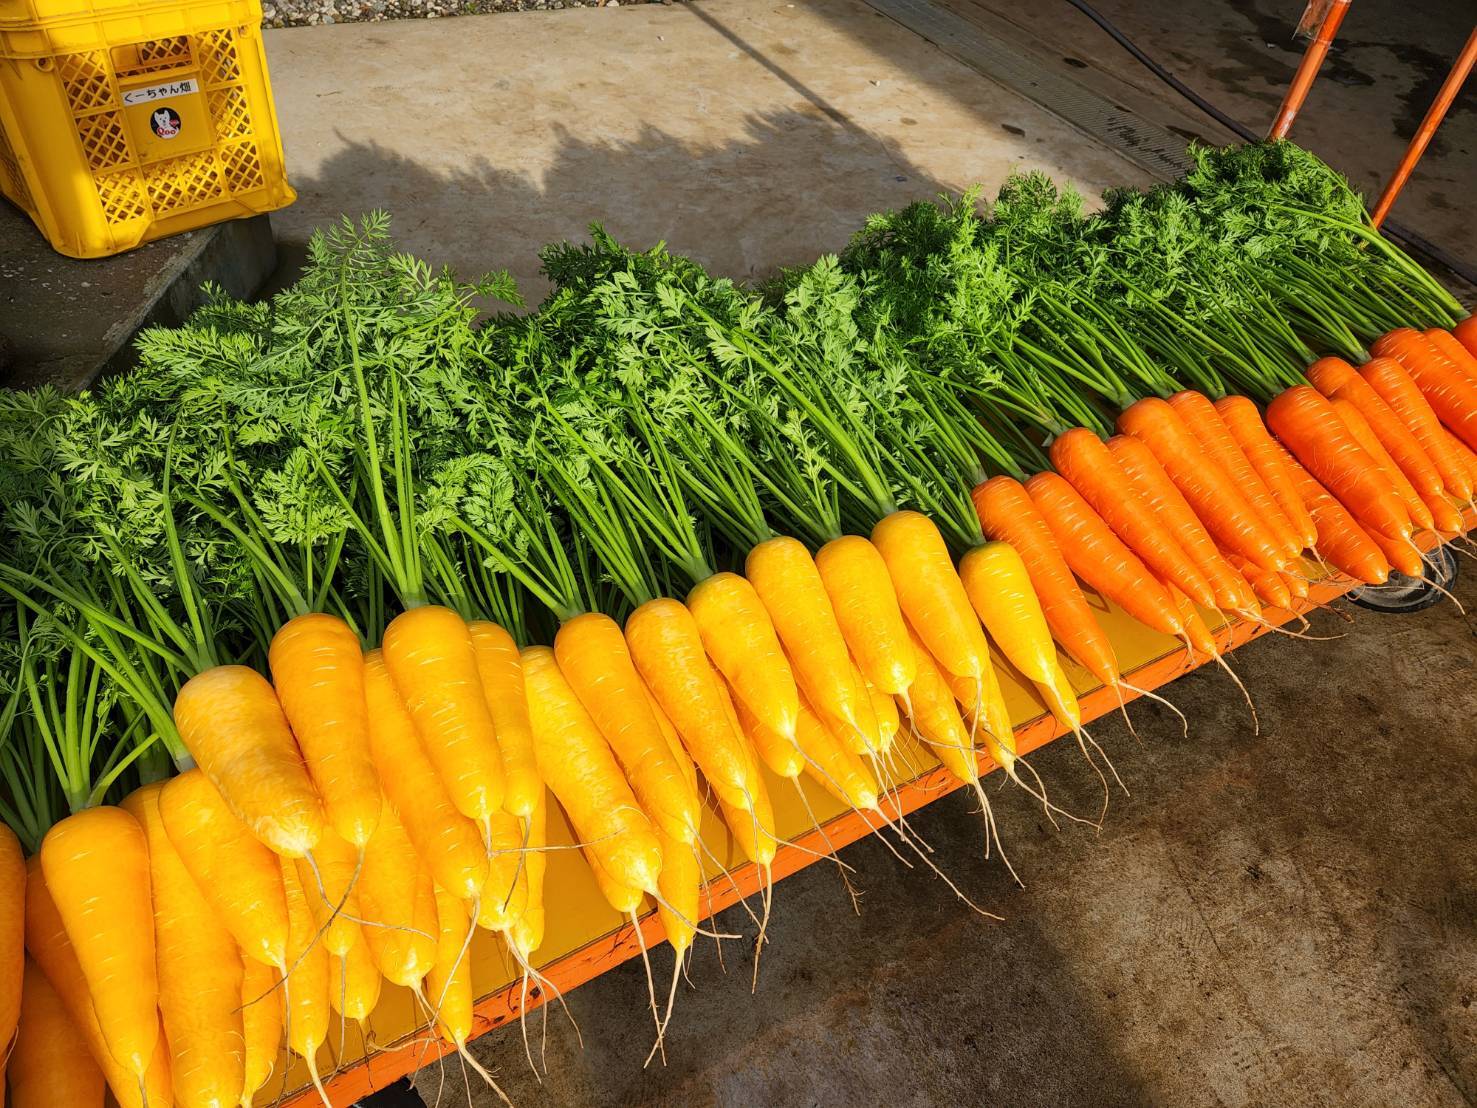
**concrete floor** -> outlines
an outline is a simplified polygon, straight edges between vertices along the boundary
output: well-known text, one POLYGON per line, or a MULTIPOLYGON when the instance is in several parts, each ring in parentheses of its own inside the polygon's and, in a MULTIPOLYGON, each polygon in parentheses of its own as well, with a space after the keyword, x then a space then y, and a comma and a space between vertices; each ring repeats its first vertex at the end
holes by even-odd
POLYGON ((281 248, 289 258, 315 228, 343 213, 388 206, 405 247, 467 274, 508 267, 533 299, 544 293, 535 252, 547 242, 582 236, 589 221, 601 221, 619 238, 645 245, 661 240, 725 275, 751 280, 842 247, 868 214, 980 181, 993 191, 1012 168, 1028 164, 1094 194, 1109 183, 1142 183, 1143 174, 1040 110, 962 66, 856 0, 721 0, 715 3, 572 10, 415 23, 345 25, 269 31, 266 42, 298 204, 274 217, 281 248), (1024 144, 1001 120, 1033 136, 1024 144))
MULTIPOLYGON (((1290 136, 1338 168, 1371 198, 1378 196, 1472 28, 1476 10, 1470 0, 1356 0, 1290 136)), ((1304 6, 1300 0, 1189 0, 1168 4, 1129 0, 1092 0, 1093 5, 1150 55, 1220 109, 1260 134, 1270 125, 1305 47, 1290 34, 1304 6)), ((1139 94, 1187 116, 1181 127, 1219 143, 1231 135, 1170 91, 1083 15, 1060 0, 941 0, 948 7, 996 31, 1001 20, 1013 25, 1040 53, 1060 60, 1080 79, 1114 96, 1139 94)), ((1477 81, 1470 80, 1457 98, 1391 216, 1471 263, 1477 264, 1477 226, 1470 217, 1473 185, 1477 180, 1477 81)), ((1135 97, 1129 105, 1139 111, 1143 102, 1135 97)))
MULTIPOLYGON (((1353 625, 1325 612, 1314 618, 1317 634, 1349 634, 1335 643, 1267 637, 1236 653, 1234 663, 1259 703, 1263 733, 1253 736, 1244 706, 1224 677, 1201 669, 1167 690, 1193 723, 1188 740, 1161 709, 1135 707, 1142 747, 1116 718, 1093 727, 1134 795, 1115 798, 1103 831, 1051 831, 1018 791, 990 792, 1004 837, 1027 888, 1015 889, 999 863, 982 860, 980 821, 967 797, 956 793, 913 818, 954 879, 1005 922, 974 917, 934 878, 901 869, 881 845, 865 841, 842 851, 865 890, 860 917, 852 915, 834 870, 819 864, 779 884, 757 995, 749 995, 749 965, 731 942, 724 976, 708 943, 696 960, 668 1036, 668 1067, 640 1068, 652 1038, 639 962, 609 973, 568 996, 585 1038, 582 1053, 562 1017, 549 1016, 548 1075, 540 1087, 528 1072, 516 1027, 487 1035, 472 1045, 518 1105, 795 1106, 1002 1104, 1070 1106, 1347 1106, 1437 1108, 1477 1103, 1477 827, 1476 622, 1448 604, 1411 616, 1382 616, 1345 605, 1353 625)), ((1074 746, 1058 742, 1032 756, 1055 801, 1085 813, 1100 795, 1074 746)), ((753 935, 754 927, 737 908, 720 917, 722 930, 753 935)), ((1477 573, 1468 571, 1457 591, 1467 608, 1477 607, 1477 573)), ((462 1103, 461 1075, 449 1067, 443 1103, 462 1103)), ((433 1104, 441 1075, 425 1069, 416 1085, 433 1104)))

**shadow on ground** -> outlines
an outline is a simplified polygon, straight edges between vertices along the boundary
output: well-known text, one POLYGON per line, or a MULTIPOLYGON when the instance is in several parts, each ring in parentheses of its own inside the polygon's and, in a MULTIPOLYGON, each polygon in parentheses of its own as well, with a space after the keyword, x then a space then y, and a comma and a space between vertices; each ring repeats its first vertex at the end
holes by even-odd
POLYGON ((630 142, 591 141, 562 125, 554 128, 555 156, 539 177, 497 168, 485 158, 469 157, 466 167, 445 174, 373 142, 348 141, 312 176, 294 178, 300 197, 289 218, 278 215, 280 264, 274 288, 296 275, 305 258, 306 228, 325 225, 339 216, 344 178, 361 181, 364 206, 403 214, 393 228, 402 247, 437 264, 450 263, 464 278, 497 266, 513 270, 530 304, 540 299, 548 286, 533 271, 538 248, 549 242, 583 238, 590 222, 601 223, 620 240, 641 248, 663 241, 717 273, 743 281, 763 280, 780 266, 806 264, 825 252, 839 250, 873 210, 941 193, 945 189, 884 140, 856 127, 820 100, 801 109, 749 115, 741 131, 719 145, 697 145, 648 125, 630 142), (479 229, 475 241, 458 236, 456 212, 476 213, 466 221, 479 229), (857 188, 860 172, 872 176, 869 187, 857 188), (795 174, 794 165, 812 165, 810 174, 795 174))

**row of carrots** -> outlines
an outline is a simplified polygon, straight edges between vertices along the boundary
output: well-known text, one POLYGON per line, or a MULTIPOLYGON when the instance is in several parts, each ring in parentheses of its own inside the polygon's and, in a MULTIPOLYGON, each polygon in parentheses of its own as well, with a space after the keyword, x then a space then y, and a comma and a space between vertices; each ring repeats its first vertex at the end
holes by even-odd
POLYGON ((595 612, 566 621, 550 646, 520 645, 502 628, 429 605, 397 615, 371 651, 339 617, 311 613, 284 624, 270 646, 270 679, 245 666, 216 666, 187 682, 173 716, 196 767, 60 821, 31 858, 0 828, 0 1041, 9 1042, 7 1084, 16 1107, 102 1104, 105 1085, 122 1106, 249 1106, 288 1049, 305 1060, 327 1105, 316 1062, 334 1021, 367 1019, 385 982, 411 990, 437 1032, 467 1057, 474 996, 467 955, 475 926, 497 934, 529 982, 544 983, 533 961, 543 941, 549 793, 563 809, 606 901, 631 921, 653 901, 675 955, 667 1004, 650 1003, 659 1050, 685 955, 699 934, 705 862, 717 857, 699 833, 705 804, 715 805, 743 854, 768 878, 778 845, 770 788, 806 777, 905 843, 887 788, 901 736, 916 736, 955 777, 978 792, 983 754, 1054 812, 1041 787, 1022 776, 995 659, 1026 677, 1061 724, 1081 736, 1082 714, 1057 648, 1124 700, 1133 693, 1078 581, 1203 657, 1225 663, 1205 612, 1269 623, 1265 609, 1294 609, 1319 562, 1368 585, 1423 572, 1418 536, 1455 537, 1477 486, 1477 322, 1452 331, 1391 331, 1361 367, 1325 357, 1261 413, 1249 399, 1184 393, 1133 403, 1108 441, 1082 428, 1060 435, 1049 448, 1055 472, 988 479, 972 495, 988 542, 955 561, 931 520, 907 510, 814 552, 793 538, 773 538, 750 550, 742 574, 716 573, 686 597, 645 603, 621 625, 595 612))

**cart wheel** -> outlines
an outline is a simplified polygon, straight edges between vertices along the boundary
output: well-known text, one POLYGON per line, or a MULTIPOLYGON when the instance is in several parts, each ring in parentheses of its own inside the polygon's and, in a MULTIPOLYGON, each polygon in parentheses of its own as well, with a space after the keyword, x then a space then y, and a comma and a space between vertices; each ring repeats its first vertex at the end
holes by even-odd
POLYGON ((354 1108, 425 1108, 425 1102, 406 1078, 402 1078, 392 1084, 355 1103, 354 1108))
POLYGON ((1368 609, 1385 613, 1409 613, 1424 610, 1445 599, 1445 595, 1429 583, 1433 581, 1449 592, 1453 587, 1458 575, 1458 560, 1448 546, 1441 545, 1424 555, 1426 577, 1422 579, 1411 578, 1393 571, 1386 585, 1377 587, 1361 587, 1348 594, 1353 603, 1368 609))

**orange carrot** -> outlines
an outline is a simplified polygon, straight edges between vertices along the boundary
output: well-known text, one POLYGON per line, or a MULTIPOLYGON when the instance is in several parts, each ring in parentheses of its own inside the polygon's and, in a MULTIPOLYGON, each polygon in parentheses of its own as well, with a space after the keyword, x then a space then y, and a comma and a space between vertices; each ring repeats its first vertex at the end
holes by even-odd
POLYGON ((1445 438, 1455 458, 1465 469, 1471 478, 1474 486, 1474 490, 1477 490, 1477 453, 1454 435, 1447 431, 1445 438))
POLYGON ((1021 484, 1010 477, 1000 476, 986 481, 972 490, 972 499, 986 536, 1013 545, 1025 564, 1035 592, 1053 634, 1065 650, 1099 680, 1110 686, 1118 684, 1119 672, 1113 649, 1077 584, 1048 525, 1021 484))
POLYGON ((1429 329, 1424 332, 1425 338, 1442 354, 1448 359, 1470 380, 1477 382, 1477 358, 1452 333, 1439 329, 1429 329))
POLYGON ((1370 585, 1383 584, 1389 579, 1390 565, 1374 541, 1342 504, 1326 490, 1300 465, 1289 458, 1294 478, 1318 529, 1318 553, 1344 574, 1370 585))
POLYGON ((1282 455, 1267 429, 1255 404, 1245 396, 1229 395, 1215 402, 1215 408, 1236 444, 1268 489, 1291 526, 1301 550, 1310 548, 1316 541, 1316 530, 1291 477, 1282 464, 1282 455))
POLYGON ((1169 595, 1134 553, 1119 540, 1091 508, 1061 476, 1050 472, 1035 475, 1025 483, 1032 500, 1050 528, 1072 571, 1102 595, 1115 602, 1142 623, 1165 634, 1179 636, 1184 628, 1169 595))
POLYGON ((1213 589, 1215 602, 1212 606, 1236 612, 1250 612, 1255 606, 1255 601, 1244 579, 1226 563, 1214 541, 1181 493, 1150 450, 1140 440, 1127 435, 1115 435, 1107 441, 1106 446, 1155 515, 1163 520, 1172 535, 1196 565, 1213 589))
POLYGON ((1374 354, 1396 358, 1415 382, 1443 424, 1460 440, 1470 447, 1477 448, 1477 382, 1470 377, 1425 335, 1408 328, 1401 328, 1384 335, 1370 347, 1374 354))
POLYGON ((1215 606, 1214 593, 1209 583, 1140 494, 1102 441, 1090 429, 1074 428, 1057 437, 1050 447, 1050 458, 1057 472, 1071 485, 1117 535, 1153 572, 1177 585, 1202 605, 1215 606))
POLYGON ((1165 584, 1179 611, 1186 628, 1186 637, 1192 652, 1204 655, 1208 658, 1216 658, 1220 653, 1219 645, 1191 600, 1171 582, 1165 584))
POLYGON ((268 659, 274 687, 315 786, 320 794, 327 820, 341 838, 362 850, 373 833, 381 805, 380 787, 369 752, 362 655, 359 639, 343 618, 312 612, 287 621, 272 638, 268 659))
POLYGON ((1378 531, 1366 530, 1369 537, 1380 549, 1392 568, 1409 577, 1420 578, 1424 576, 1424 562, 1419 550, 1413 543, 1391 539, 1378 531))
POLYGON ((1451 333, 1472 355, 1477 356, 1477 316, 1469 316, 1453 327, 1451 333))
POLYGON ((1310 595, 1307 576, 1303 573, 1295 572, 1293 573, 1284 573, 1280 575, 1292 596, 1297 599, 1307 599, 1310 595))
POLYGON ((1263 521, 1289 558, 1295 558, 1304 547, 1303 541, 1281 508, 1271 490, 1239 446, 1214 405, 1200 393, 1187 390, 1172 395, 1168 401, 1200 443, 1209 458, 1218 465, 1263 521))
POLYGON ((1218 464, 1214 463, 1172 406, 1161 399, 1150 397, 1137 401, 1118 416, 1118 430, 1142 441, 1154 455, 1204 525, 1221 544, 1266 569, 1279 570, 1288 563, 1288 556, 1264 521, 1218 464))
POLYGON ((1382 446, 1431 513, 1438 530, 1450 532, 1459 529, 1459 516, 1446 497, 1446 491, 1440 473, 1432 459, 1413 433, 1380 395, 1350 366, 1338 358, 1322 358, 1307 370, 1310 381, 1327 397, 1346 401, 1357 408, 1382 446))
POLYGON ((1432 513, 1375 435, 1369 424, 1356 406, 1339 396, 1335 396, 1330 402, 1353 436, 1375 462, 1395 490, 1415 526, 1430 531, 1436 525, 1432 513))
POLYGON ((1237 571, 1241 573, 1254 590, 1259 601, 1266 606, 1290 611, 1291 599, 1290 590, 1279 573, 1266 570, 1232 552, 1223 550, 1222 553, 1237 571))
POLYGON ((1308 386, 1297 386, 1280 393, 1268 406, 1267 423, 1300 463, 1364 525, 1394 538, 1409 539, 1412 528, 1410 517, 1390 481, 1347 428, 1330 402, 1308 386))
POLYGON ((1359 375, 1383 400, 1412 433, 1439 473, 1446 492, 1465 502, 1473 497, 1474 479, 1459 455, 1454 454, 1450 441, 1437 416, 1415 382, 1396 359, 1376 357, 1359 368, 1359 375))
POLYGON ((133 816, 120 807, 100 806, 79 811, 55 824, 47 833, 39 851, 46 884, 85 977, 97 1019, 111 1056, 122 1066, 141 1080, 149 1068, 159 1036, 158 991, 148 848, 144 832, 133 816))

